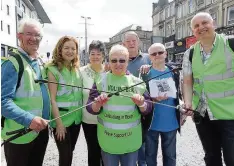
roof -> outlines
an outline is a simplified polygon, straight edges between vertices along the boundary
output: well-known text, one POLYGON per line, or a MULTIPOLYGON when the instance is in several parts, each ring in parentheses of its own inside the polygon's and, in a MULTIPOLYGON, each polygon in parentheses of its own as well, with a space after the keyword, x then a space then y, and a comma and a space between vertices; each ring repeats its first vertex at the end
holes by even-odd
POLYGON ((42 23, 51 23, 51 21, 48 16, 44 9, 39 1, 40 0, 23 0, 26 1, 30 1, 34 7, 36 11, 38 16, 40 19, 42 23))
POLYGON ((133 30, 142 30, 142 27, 138 25, 132 24, 131 25, 124 28, 116 34, 113 36, 116 36, 124 33, 125 32, 133 30))

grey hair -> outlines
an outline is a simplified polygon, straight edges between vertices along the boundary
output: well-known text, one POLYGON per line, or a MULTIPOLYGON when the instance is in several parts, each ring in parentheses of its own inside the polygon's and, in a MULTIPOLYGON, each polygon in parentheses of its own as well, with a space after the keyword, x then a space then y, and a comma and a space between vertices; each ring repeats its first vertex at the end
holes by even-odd
POLYGON ((126 55, 127 60, 129 57, 129 53, 127 48, 122 45, 117 44, 117 45, 112 46, 109 53, 109 58, 111 58, 111 57, 114 53, 118 53, 126 55))
POLYGON ((151 45, 148 50, 148 54, 150 52, 150 48, 151 49, 154 47, 159 47, 163 49, 165 52, 166 50, 166 49, 164 45, 160 43, 155 43, 151 45))
POLYGON ((207 12, 201 12, 197 13, 191 20, 191 23, 190 24, 191 28, 193 28, 192 25, 195 18, 200 17, 202 16, 207 18, 212 21, 213 21, 213 19, 211 15, 207 12))
POLYGON ((128 35, 132 35, 136 36, 137 40, 139 41, 140 40, 138 34, 136 32, 132 31, 128 31, 122 35, 121 40, 123 42, 125 42, 125 37, 128 35))
POLYGON ((38 20, 30 18, 22 18, 24 19, 20 20, 18 27, 18 33, 23 33, 24 31, 24 27, 27 25, 34 26, 38 28, 39 28, 41 36, 42 34, 43 36, 43 27, 42 25, 38 20))

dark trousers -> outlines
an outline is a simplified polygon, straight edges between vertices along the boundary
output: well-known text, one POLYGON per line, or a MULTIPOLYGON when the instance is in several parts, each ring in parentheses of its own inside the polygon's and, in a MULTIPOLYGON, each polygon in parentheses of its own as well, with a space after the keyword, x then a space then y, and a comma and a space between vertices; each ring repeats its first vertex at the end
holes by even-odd
POLYGON ((7 166, 42 166, 46 149, 48 142, 49 137, 48 136, 48 129, 44 129, 46 130, 41 131, 37 137, 36 139, 31 142, 26 144, 22 144, 6 143, 4 146, 5 156, 7 164, 7 166))
POLYGON ((67 131, 65 135, 65 139, 61 141, 57 140, 57 136, 55 135, 56 131, 56 127, 53 131, 55 140, 59 153, 59 166, 71 166, 72 163, 73 153, 79 135, 80 129, 80 124, 78 125, 73 124, 72 126, 66 127, 66 131, 67 131))
POLYGON ((221 148, 223 151, 224 160, 226 165, 227 166, 234 166, 234 120, 212 120, 214 121, 209 120, 209 118, 207 114, 206 114, 204 118, 201 118, 200 124, 196 124, 197 131, 201 141, 205 154, 204 161, 205 159, 206 166, 222 166, 222 157, 221 148))
POLYGON ((84 132, 85 138, 87 143, 88 153, 88 166, 101 166, 101 162, 103 166, 104 165, 102 161, 101 153, 101 149, 98 142, 97 135, 97 125, 95 124, 88 124, 83 122, 82 125, 84 132))

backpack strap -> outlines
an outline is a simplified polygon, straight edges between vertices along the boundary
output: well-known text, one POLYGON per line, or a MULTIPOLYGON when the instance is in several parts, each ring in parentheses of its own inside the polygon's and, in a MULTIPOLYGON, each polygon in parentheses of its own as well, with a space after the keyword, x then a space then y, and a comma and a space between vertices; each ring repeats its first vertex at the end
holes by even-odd
POLYGON ((19 88, 22 76, 24 71, 24 67, 22 59, 19 54, 18 54, 11 52, 10 51, 9 55, 14 57, 17 61, 19 66, 18 78, 17 83, 16 90, 19 88))
POLYGON ((229 38, 228 40, 229 46, 232 50, 234 53, 234 38, 229 38))
POLYGON ((192 65, 192 60, 193 56, 194 48, 191 48, 189 54, 189 60, 191 63, 192 65))

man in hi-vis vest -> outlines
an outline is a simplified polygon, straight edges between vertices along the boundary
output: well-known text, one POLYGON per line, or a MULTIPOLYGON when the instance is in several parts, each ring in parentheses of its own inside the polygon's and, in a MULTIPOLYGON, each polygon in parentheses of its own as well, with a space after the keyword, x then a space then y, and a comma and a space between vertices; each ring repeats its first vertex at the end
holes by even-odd
POLYGON ((206 166, 222 166, 222 155, 221 150, 222 150, 226 166, 234 166, 234 63, 233 40, 222 34, 215 33, 214 21, 208 13, 201 12, 194 16, 191 21, 191 26, 194 36, 197 38, 198 42, 193 45, 190 49, 185 52, 183 63, 183 76, 184 80, 183 84, 185 108, 188 110, 188 114, 191 114, 191 109, 198 111, 200 114, 193 114, 193 119, 196 124, 196 128, 205 153, 204 161, 205 159, 206 166))
POLYGON ((4 149, 7 165, 8 166, 42 166, 45 153, 48 141, 48 130, 47 126, 48 122, 44 119, 49 119, 50 107, 50 100, 47 88, 47 86, 43 84, 38 84, 33 80, 39 79, 43 79, 43 70, 40 68, 38 60, 37 53, 42 37, 42 27, 40 23, 33 19, 24 19, 20 21, 17 36, 20 42, 20 45, 18 49, 13 49, 9 54, 9 58, 2 64, 1 77, 1 113, 4 118, 4 122, 1 133, 3 141, 12 136, 6 135, 6 132, 17 130, 24 127, 32 129, 33 131, 14 140, 4 145, 4 149))

